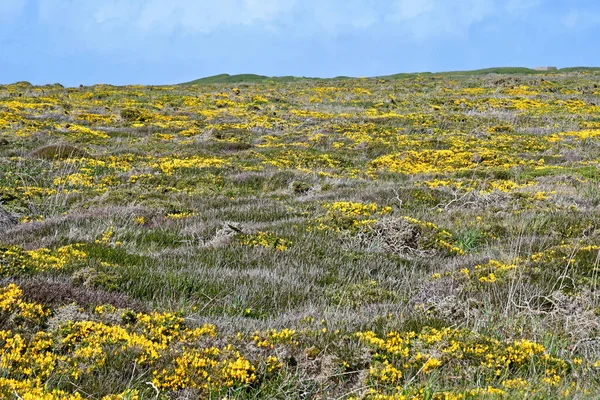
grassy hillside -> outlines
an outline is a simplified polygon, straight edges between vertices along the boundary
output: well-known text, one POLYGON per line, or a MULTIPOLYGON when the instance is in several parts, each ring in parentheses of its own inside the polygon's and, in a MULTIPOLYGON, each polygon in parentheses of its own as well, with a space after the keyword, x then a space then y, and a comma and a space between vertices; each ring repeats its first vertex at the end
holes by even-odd
POLYGON ((182 84, 184 85, 203 84, 226 83, 249 82, 263 81, 269 79, 269 77, 260 75, 250 74, 231 75, 227 74, 218 75, 202 78, 188 82, 182 84))
POLYGON ((600 67, 569 67, 567 68, 562 68, 558 71, 563 72, 596 72, 600 71, 600 67))
POLYGON ((572 72, 589 72, 600 71, 600 68, 596 67, 574 67, 562 68, 555 71, 540 71, 532 69, 520 67, 497 67, 495 68, 490 68, 467 71, 453 71, 437 73, 440 75, 463 75, 467 76, 493 74, 525 75, 534 74, 542 75, 547 74, 558 74, 572 72))
POLYGON ((242 83, 265 82, 269 81, 284 82, 295 80, 303 78, 289 77, 270 77, 261 75, 249 74, 241 74, 235 75, 223 74, 202 78, 181 84, 184 85, 207 84, 218 84, 220 83, 225 84, 242 83))
POLYGON ((462 73, 402 75, 402 79, 349 79, 329 80, 217 76, 207 85, 62 88, 58 85, 39 87, 24 83, 0 87, 0 399, 366 399, 600 399, 600 169, 600 71, 541 74, 511 69, 462 73), (255 79, 261 85, 237 85, 255 79))
MULTIPOLYGON (((383 79, 400 79, 409 78, 417 76, 426 76, 430 75, 439 76, 472 76, 492 74, 520 75, 547 74, 565 73, 569 72, 600 71, 600 67, 575 67, 563 68, 556 71, 537 71, 533 69, 518 67, 495 67, 483 69, 463 71, 452 71, 432 73, 431 72, 409 73, 402 73, 376 77, 383 79)), ((299 80, 330 80, 334 81, 354 78, 342 76, 331 78, 313 78, 286 76, 282 77, 273 77, 251 74, 241 74, 235 75, 221 74, 191 81, 181 84, 185 85, 219 84, 249 83, 282 82, 289 82, 299 80)))

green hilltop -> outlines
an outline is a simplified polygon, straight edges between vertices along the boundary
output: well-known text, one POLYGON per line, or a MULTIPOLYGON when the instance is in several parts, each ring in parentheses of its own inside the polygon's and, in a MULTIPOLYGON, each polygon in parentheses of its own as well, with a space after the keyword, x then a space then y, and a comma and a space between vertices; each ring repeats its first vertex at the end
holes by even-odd
POLYGON ((330 78, 301 77, 287 76, 274 77, 254 74, 239 74, 235 75, 225 74, 220 74, 218 75, 210 76, 183 83, 181 85, 209 84, 230 83, 253 83, 276 82, 285 82, 303 80, 333 80, 352 79, 351 77, 341 76, 330 78))
MULTIPOLYGON (((563 68, 553 71, 543 71, 522 67, 494 67, 482 69, 463 71, 428 72, 404 73, 372 77, 380 79, 397 79, 408 78, 418 76, 471 76, 491 74, 518 74, 522 75, 549 74, 590 71, 595 72, 600 71, 600 67, 571 67, 563 68)), ((278 82, 286 82, 302 80, 334 80, 351 79, 353 77, 341 76, 330 78, 301 77, 289 76, 276 77, 253 74, 238 74, 234 75, 226 74, 217 75, 206 77, 183 83, 180 85, 201 85, 214 84, 255 83, 278 82)))

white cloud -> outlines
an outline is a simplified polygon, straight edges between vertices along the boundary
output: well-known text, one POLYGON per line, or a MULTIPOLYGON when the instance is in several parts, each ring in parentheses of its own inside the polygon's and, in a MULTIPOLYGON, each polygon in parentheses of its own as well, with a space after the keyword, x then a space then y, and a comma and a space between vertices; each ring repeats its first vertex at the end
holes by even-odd
POLYGON ((268 23, 278 19, 283 14, 291 9, 295 2, 294 0, 267 0, 263 1, 249 0, 222 0, 218 2, 192 2, 184 0, 173 0, 166 2, 159 0, 151 0, 144 3, 139 10, 139 15, 132 15, 128 16, 143 30, 154 29, 154 28, 171 30, 177 27, 183 28, 187 31, 205 33, 210 32, 222 25, 239 25, 248 26, 263 23, 268 23))
POLYGON ((431 13, 435 8, 435 1, 431 0, 415 1, 399 0, 396 4, 396 10, 395 17, 403 21, 411 20, 418 17, 431 13))
MULTIPOLYGON (((493 14, 502 2, 497 0, 394 0, 387 2, 372 0, 222 0, 218 1, 206 0, 197 1, 187 0, 98 0, 91 2, 80 0, 39 0, 41 17, 47 21, 57 21, 71 25, 86 25, 95 24, 124 28, 142 33, 150 31, 172 31, 179 28, 188 33, 208 33, 225 26, 253 26, 262 27, 287 23, 287 27, 312 34, 321 32, 337 33, 345 29, 365 29, 384 21, 401 23, 403 29, 414 36, 425 37, 443 34, 462 34, 471 25, 493 14)), ((517 0, 510 0, 507 7, 515 10, 517 0)), ((527 4, 540 0, 522 0, 527 4)))
POLYGON ((526 12, 534 8, 538 7, 542 4, 542 0, 508 0, 506 4, 505 9, 509 12, 515 14, 521 14, 526 12))
POLYGON ((388 20, 399 24, 399 28, 411 35, 420 39, 444 35, 455 35, 464 36, 470 26, 487 18, 494 15, 498 10, 494 0, 426 0, 422 1, 414 0, 396 0, 393 12, 388 16, 388 20))
POLYGON ((595 27, 600 26, 600 13, 596 12, 583 12, 579 10, 571 10, 560 19, 561 23, 568 29, 586 29, 595 27))
POLYGON ((9 20, 13 18, 21 13, 25 6, 25 0, 0 0, 0 20, 9 20))
POLYGON ((222 0, 218 1, 164 0, 99 0, 92 2, 77 0, 39 0, 41 18, 46 21, 56 20, 81 25, 93 23, 115 26, 123 26, 141 31, 155 30, 168 31, 178 28, 182 28, 188 31, 206 33, 214 30, 222 25, 243 25, 247 26, 275 21, 294 7, 296 0, 222 0))
POLYGON ((382 18, 377 8, 377 4, 373 1, 359 0, 326 0, 324 1, 306 2, 295 10, 296 14, 302 13, 303 17, 295 21, 301 29, 310 34, 321 31, 331 34, 339 33, 346 30, 359 29, 365 29, 374 25, 382 18))
POLYGON ((579 19, 579 13, 575 11, 571 11, 565 15, 561 18, 561 23, 568 28, 573 28, 576 26, 579 19))
MULTIPOLYGON (((524 15, 544 0, 297 0, 94 0, 38 0, 41 22, 58 31, 71 33, 70 39, 73 45, 99 51, 129 48, 134 43, 142 43, 150 52, 162 42, 167 44, 173 35, 202 35, 219 32, 236 34, 239 28, 259 33, 266 31, 292 37, 302 37, 320 35, 335 35, 369 29, 384 29, 406 38, 423 40, 437 37, 466 36, 473 25, 503 15, 524 15)), ((0 4, 13 4, 16 0, 0 0, 0 4)))

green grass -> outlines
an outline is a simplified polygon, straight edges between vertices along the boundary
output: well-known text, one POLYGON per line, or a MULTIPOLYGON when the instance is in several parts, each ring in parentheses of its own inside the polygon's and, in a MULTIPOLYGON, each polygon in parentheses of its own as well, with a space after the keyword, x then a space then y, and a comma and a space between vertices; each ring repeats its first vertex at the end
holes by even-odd
MULTIPOLYGON (((483 69, 459 71, 429 72, 401 73, 374 77, 380 79, 400 79, 413 78, 417 76, 475 76, 492 74, 509 75, 537 75, 552 74, 574 72, 596 72, 600 71, 600 67, 569 67, 561 68, 555 71, 538 71, 533 69, 522 67, 492 67, 483 69)), ((331 78, 313 78, 289 76, 284 76, 276 77, 252 74, 238 74, 234 75, 226 74, 220 74, 212 76, 201 78, 180 84, 183 85, 198 85, 221 84, 250 83, 287 82, 291 82, 301 80, 312 80, 335 81, 345 80, 354 78, 346 76, 339 76, 331 78)))
POLYGON ((239 74, 235 75, 223 74, 202 78, 183 83, 181 85, 191 85, 214 84, 223 84, 246 83, 254 83, 277 82, 288 82, 300 79, 310 79, 308 78, 299 78, 290 76, 278 77, 274 77, 252 74, 239 74))

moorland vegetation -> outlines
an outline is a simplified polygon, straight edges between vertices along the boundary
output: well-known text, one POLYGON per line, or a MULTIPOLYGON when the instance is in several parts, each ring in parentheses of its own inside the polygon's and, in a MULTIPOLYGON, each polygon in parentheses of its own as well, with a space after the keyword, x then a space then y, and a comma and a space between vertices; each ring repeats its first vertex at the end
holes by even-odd
POLYGON ((59 85, 33 86, 25 82, 0 87, 0 397, 10 399, 349 399, 405 399, 598 398, 600 394, 600 92, 598 71, 542 73, 421 75, 366 79, 213 82, 197 85, 64 88, 59 85))

